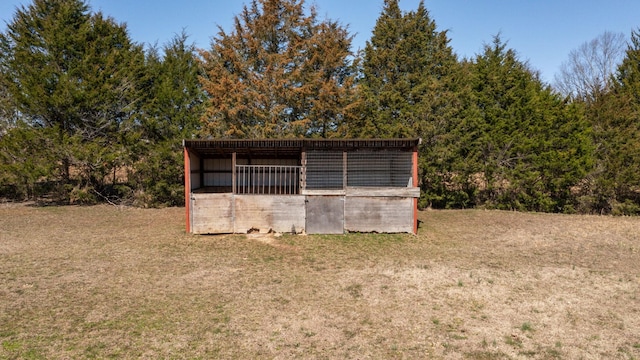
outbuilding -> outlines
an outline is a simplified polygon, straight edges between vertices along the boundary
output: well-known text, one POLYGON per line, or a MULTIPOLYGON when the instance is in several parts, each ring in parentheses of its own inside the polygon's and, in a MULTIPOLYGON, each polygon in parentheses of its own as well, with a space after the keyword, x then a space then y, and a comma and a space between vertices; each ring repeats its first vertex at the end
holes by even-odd
POLYGON ((417 233, 417 200, 420 194, 418 183, 418 147, 421 139, 267 139, 261 140, 219 139, 215 140, 184 140, 186 231, 198 234, 263 232, 283 232, 317 234, 341 234, 346 232, 417 233))

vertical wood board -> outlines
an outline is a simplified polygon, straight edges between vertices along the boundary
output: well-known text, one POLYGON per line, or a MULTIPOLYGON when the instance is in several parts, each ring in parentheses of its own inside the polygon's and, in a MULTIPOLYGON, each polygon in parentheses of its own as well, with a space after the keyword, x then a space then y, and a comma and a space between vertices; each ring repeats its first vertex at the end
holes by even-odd
POLYGON ((344 196, 307 196, 306 209, 306 233, 311 234, 344 234, 344 196))

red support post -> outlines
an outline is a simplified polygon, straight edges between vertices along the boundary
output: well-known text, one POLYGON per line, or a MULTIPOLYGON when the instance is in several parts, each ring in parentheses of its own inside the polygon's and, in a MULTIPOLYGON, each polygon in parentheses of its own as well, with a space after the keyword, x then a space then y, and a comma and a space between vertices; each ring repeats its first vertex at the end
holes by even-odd
POLYGON ((186 232, 190 234, 190 203, 191 181, 190 158, 188 150, 185 145, 184 150, 184 169, 185 173, 184 177, 185 181, 185 194, 186 228, 186 232))

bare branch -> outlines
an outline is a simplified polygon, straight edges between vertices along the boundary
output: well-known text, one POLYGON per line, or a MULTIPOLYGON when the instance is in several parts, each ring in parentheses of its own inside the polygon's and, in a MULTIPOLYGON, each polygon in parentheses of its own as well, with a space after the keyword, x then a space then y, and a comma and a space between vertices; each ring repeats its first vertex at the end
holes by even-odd
POLYGON ((570 51, 568 60, 561 65, 559 74, 555 75, 554 87, 562 94, 576 100, 591 102, 609 91, 612 83, 612 75, 624 54, 626 42, 624 34, 606 31, 593 40, 584 43, 577 49, 570 51))

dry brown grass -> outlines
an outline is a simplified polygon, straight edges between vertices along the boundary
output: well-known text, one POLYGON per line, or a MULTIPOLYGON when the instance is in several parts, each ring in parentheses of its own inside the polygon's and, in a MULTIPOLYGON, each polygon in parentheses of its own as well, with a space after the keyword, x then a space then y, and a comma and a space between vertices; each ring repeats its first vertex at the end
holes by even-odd
POLYGON ((422 225, 419 236, 405 235, 354 234, 346 236, 194 236, 184 234, 184 209, 145 210, 105 206, 36 208, 22 205, 0 205, 0 358, 338 358, 557 359, 640 358, 640 218, 572 216, 485 211, 434 211, 421 213, 422 225))

